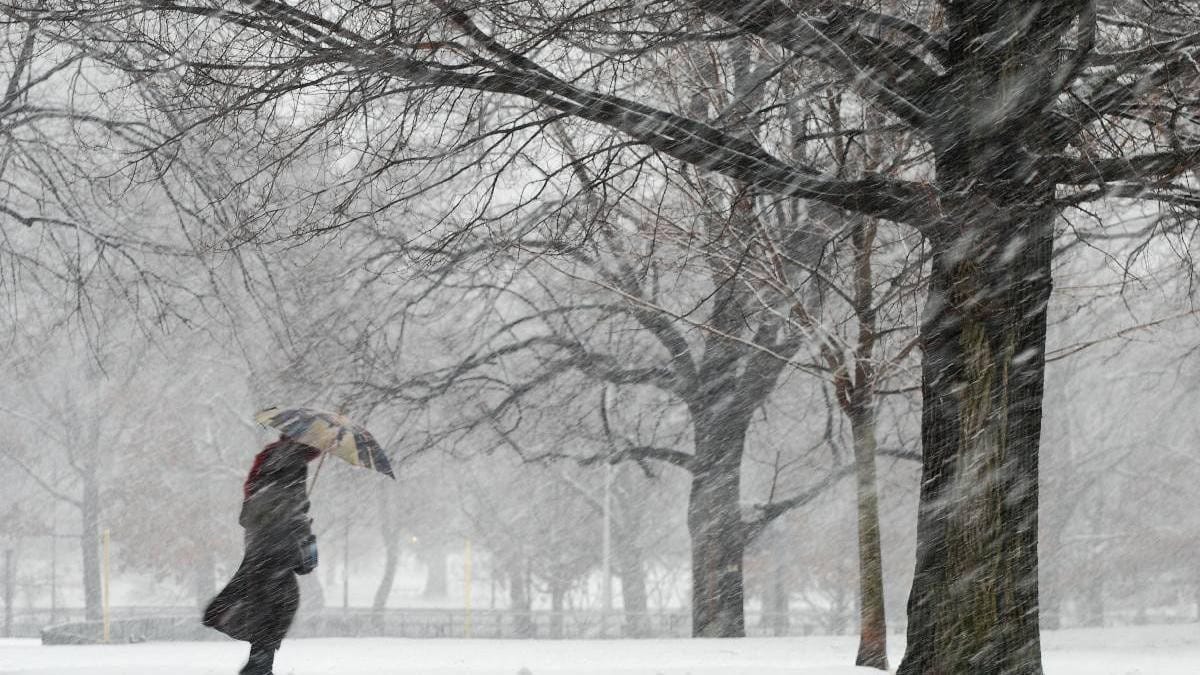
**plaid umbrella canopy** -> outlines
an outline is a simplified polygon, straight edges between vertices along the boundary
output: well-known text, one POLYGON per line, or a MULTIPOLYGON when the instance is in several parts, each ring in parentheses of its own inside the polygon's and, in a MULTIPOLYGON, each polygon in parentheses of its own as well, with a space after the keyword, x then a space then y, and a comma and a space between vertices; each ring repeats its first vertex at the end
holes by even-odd
POLYGON ((294 440, 326 453, 332 454, 353 465, 367 467, 391 477, 395 477, 387 457, 380 445, 366 429, 354 423, 344 415, 306 408, 287 408, 271 407, 256 413, 255 420, 259 423, 277 430, 294 440))

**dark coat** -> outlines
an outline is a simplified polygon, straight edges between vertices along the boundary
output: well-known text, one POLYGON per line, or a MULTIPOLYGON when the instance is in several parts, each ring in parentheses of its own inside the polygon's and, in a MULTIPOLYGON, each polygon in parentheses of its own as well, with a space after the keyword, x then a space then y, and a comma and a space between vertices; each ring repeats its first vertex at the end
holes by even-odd
POLYGON ((311 534, 311 522, 307 515, 305 446, 288 442, 276 443, 249 482, 239 521, 245 530, 243 560, 229 584, 216 596, 205 611, 203 623, 235 639, 263 645, 278 644, 288 632, 299 603, 299 590, 295 575, 301 563, 300 543, 311 534))

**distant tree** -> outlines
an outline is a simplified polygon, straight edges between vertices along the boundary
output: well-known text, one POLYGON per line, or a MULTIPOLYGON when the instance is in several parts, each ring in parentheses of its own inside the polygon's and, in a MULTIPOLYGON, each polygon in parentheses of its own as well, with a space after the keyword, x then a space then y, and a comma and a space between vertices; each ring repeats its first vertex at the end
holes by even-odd
MULTIPOLYGON (((385 553, 384 573, 376 592, 373 605, 376 610, 383 610, 391 592, 400 558, 405 553, 415 556, 424 566, 426 571, 421 593, 422 600, 445 601, 449 596, 448 553, 465 535, 460 513, 455 498, 458 463, 452 456, 429 452, 413 457, 395 466, 399 484, 381 483, 377 486, 379 505, 380 532, 383 538, 385 553)), ((410 433, 399 441, 382 440, 394 454, 404 453, 415 440, 410 433)))
MULTIPOLYGON (((0 325, 6 348, 22 362, 13 377, 30 388, 22 396, 10 391, 0 404, 21 419, 17 426, 34 429, 20 446, 7 448, 7 459, 47 494, 80 512, 83 586, 87 617, 99 618, 101 596, 98 545, 102 521, 115 515, 123 497, 112 474, 132 439, 120 425, 140 423, 138 414, 115 394, 133 378, 126 349, 135 342, 146 349, 161 332, 210 309, 203 304, 213 298, 200 257, 207 243, 191 238, 191 225, 218 221, 225 208, 213 198, 209 208, 176 210, 172 219, 163 216, 186 198, 216 187, 218 181, 201 179, 201 159, 153 156, 171 133, 147 124, 142 103, 132 104, 122 74, 107 68, 36 19, 15 21, 7 11, 0 27, 0 132, 5 140, 0 159, 0 291, 6 294, 0 325), (125 320, 142 331, 138 334, 116 323, 125 320), (51 354, 64 359, 60 369, 54 369, 51 354)), ((154 569, 167 574, 174 572, 167 563, 154 569)), ((132 533, 116 530, 114 541, 132 533)))
MULTIPOLYGON (((860 642, 855 664, 887 670, 886 623, 876 458, 879 454, 920 461, 917 448, 892 447, 879 450, 879 407, 885 395, 903 395, 914 389, 918 295, 924 291, 926 261, 919 237, 878 219, 811 203, 809 214, 827 223, 830 234, 822 256, 823 264, 800 283, 815 286, 823 300, 810 312, 794 312, 790 319, 798 330, 813 337, 807 370, 822 375, 832 394, 827 398, 848 421, 855 477, 859 563, 858 595, 860 642)), ((911 160, 908 150, 912 137, 858 139, 846 129, 883 127, 885 120, 873 110, 844 110, 843 93, 832 89, 817 99, 825 105, 811 105, 807 126, 823 130, 831 172, 840 175, 857 171, 897 173, 911 160)), ((747 265, 746 272, 751 284, 783 287, 790 296, 802 297, 808 290, 768 266, 747 265)))
POLYGON ((7 385, 19 384, 24 394, 18 399, 7 391, 2 410, 15 422, 12 437, 0 451, 16 473, 40 487, 48 496, 78 511, 80 528, 78 532, 85 611, 87 619, 100 619, 102 601, 100 547, 101 533, 106 501, 110 495, 112 469, 111 448, 122 443, 127 434, 123 427, 137 415, 118 394, 129 379, 128 370, 115 379, 101 372, 95 361, 76 346, 59 344, 54 351, 46 351, 47 342, 39 343, 42 355, 55 354, 54 364, 41 361, 27 368, 7 385), (72 374, 65 377, 64 368, 72 374))
POLYGON ((548 637, 563 638, 565 603, 568 593, 578 588, 596 568, 600 558, 600 529, 598 516, 569 483, 557 474, 570 469, 565 466, 529 466, 511 454, 506 462, 488 461, 484 476, 474 475, 461 486, 465 490, 463 508, 473 541, 490 552, 507 579, 517 635, 532 637, 535 629, 531 621, 533 594, 540 589, 550 600, 551 618, 548 637))
POLYGON ((1050 316, 1058 318, 1056 348, 1051 352, 1045 444, 1050 449, 1042 470, 1046 496, 1042 527, 1043 574, 1047 615, 1045 625, 1109 625, 1178 615, 1181 605, 1190 605, 1195 582, 1194 565, 1178 552, 1192 547, 1198 529, 1187 503, 1188 488, 1197 478, 1197 466, 1182 448, 1194 434, 1194 418, 1180 412, 1194 386, 1194 358, 1197 328, 1194 310, 1184 308, 1190 294, 1189 263, 1168 240, 1147 242, 1136 220, 1125 236, 1111 231, 1101 246, 1079 247, 1062 257, 1057 273, 1069 290, 1058 296, 1050 316))
MULTIPOLYGON (((652 445, 618 433, 618 446, 610 451, 599 445, 537 449, 532 456, 608 459, 666 464, 686 472, 693 484, 688 506, 693 560, 693 632, 697 635, 734 635, 744 633, 741 563, 744 548, 772 519, 810 499, 815 492, 846 472, 818 478, 808 489, 794 488, 796 494, 773 494, 772 500, 747 513, 741 495, 740 480, 747 435, 754 413, 772 393, 791 356, 808 343, 808 337, 774 312, 766 311, 749 285, 727 277, 742 255, 736 236, 708 251, 712 267, 691 278, 698 286, 686 296, 678 284, 667 298, 657 280, 668 274, 687 275, 688 261, 676 272, 651 261, 639 272, 640 258, 629 252, 612 258, 580 252, 573 262, 553 263, 536 277, 522 279, 497 290, 489 278, 474 283, 477 290, 507 309, 499 311, 472 355, 407 385, 410 397, 427 398, 453 389, 460 396, 468 389, 487 406, 472 424, 507 426, 520 422, 528 399, 552 387, 576 397, 593 382, 619 387, 622 395, 660 401, 688 420, 682 439, 690 439, 691 450, 675 445, 652 445), (674 307, 686 307, 692 296, 701 299, 700 329, 679 325, 674 307), (565 276, 554 268, 571 263, 565 278, 576 290, 554 289, 565 276), (712 275, 712 285, 700 275, 712 275)), ((710 234, 764 226, 732 207, 704 224, 710 234)), ((632 243, 609 241, 610 250, 626 250, 632 243)), ((646 239, 643 247, 666 246, 665 242, 646 239)), ((400 381, 384 389, 401 390, 400 381)))
POLYGON ((116 476, 109 489, 108 518, 115 542, 127 553, 120 558, 121 568, 177 581, 190 590, 196 606, 204 606, 216 595, 221 573, 231 575, 241 554, 241 529, 237 524, 241 484, 256 446, 250 416, 253 412, 245 401, 245 382, 238 382, 237 374, 243 371, 236 361, 224 363, 194 346, 188 357, 177 353, 169 362, 159 354, 139 359, 136 367, 145 377, 125 388, 124 395, 142 407, 137 425, 118 447, 111 450, 116 476), (175 533, 164 539, 162 532, 175 533), (183 492, 189 499, 177 498, 183 492))

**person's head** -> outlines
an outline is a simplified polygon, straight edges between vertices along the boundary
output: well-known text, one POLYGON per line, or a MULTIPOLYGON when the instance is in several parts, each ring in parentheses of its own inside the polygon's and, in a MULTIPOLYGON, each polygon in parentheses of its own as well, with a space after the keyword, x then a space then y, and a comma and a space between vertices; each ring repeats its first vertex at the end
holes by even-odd
POLYGON ((305 467, 306 463, 311 461, 320 455, 320 451, 305 444, 298 442, 284 434, 277 440, 265 446, 255 457, 249 473, 244 484, 244 497, 248 499, 256 490, 261 477, 264 472, 269 473, 283 469, 292 470, 305 467))

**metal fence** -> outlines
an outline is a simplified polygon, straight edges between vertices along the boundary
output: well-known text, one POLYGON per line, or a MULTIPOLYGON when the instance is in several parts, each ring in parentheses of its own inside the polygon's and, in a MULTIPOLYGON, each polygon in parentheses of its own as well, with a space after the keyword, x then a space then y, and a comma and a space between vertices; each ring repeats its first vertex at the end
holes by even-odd
MULTIPOLYGON (((4 626, 3 636, 8 637, 39 637, 43 629, 48 626, 87 622, 84 608, 40 608, 28 609, 14 608, 11 623, 4 626)), ((182 616, 188 614, 198 616, 198 610, 183 607, 131 606, 110 607, 110 619, 114 621, 129 619, 159 617, 182 616)))
MULTIPOLYGON (((527 639, 677 638, 688 637, 692 629, 689 610, 669 610, 640 613, 585 611, 556 612, 537 610, 533 611, 393 608, 377 611, 365 608, 329 609, 299 614, 289 635, 293 637, 361 637, 527 639)), ((122 607, 111 610, 109 630, 111 642, 223 639, 219 634, 200 625, 200 609, 185 607, 122 607)), ((22 614, 14 624, 14 636, 41 637, 46 644, 76 644, 102 642, 103 622, 85 621, 73 611, 57 613, 74 619, 49 625, 39 622, 39 618, 49 618, 47 613, 22 614)), ((801 613, 780 614, 746 612, 746 635, 753 636, 807 635, 817 632, 819 624, 801 613)))

